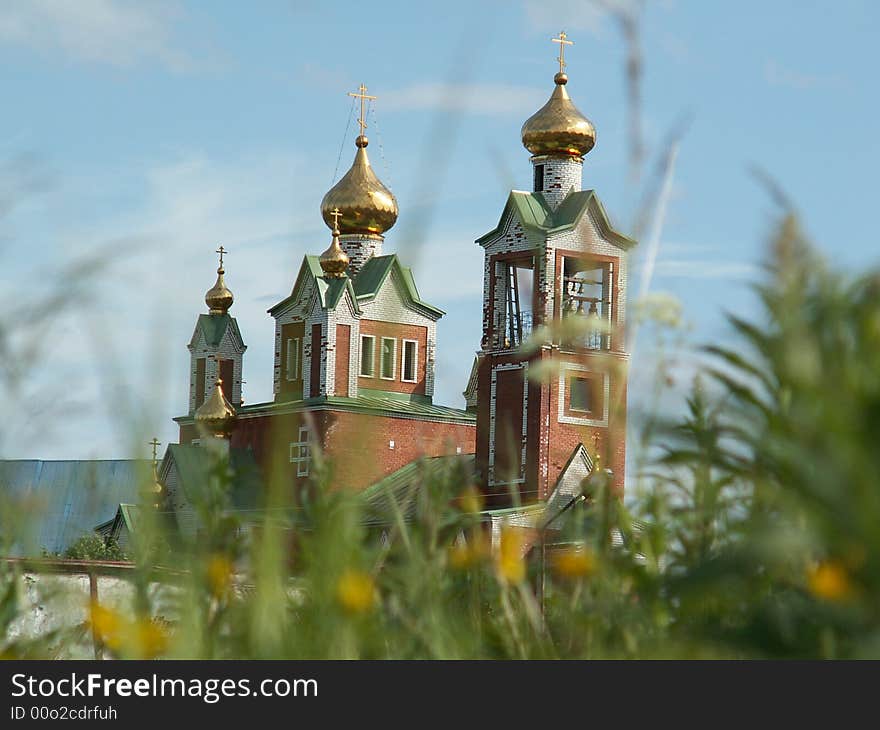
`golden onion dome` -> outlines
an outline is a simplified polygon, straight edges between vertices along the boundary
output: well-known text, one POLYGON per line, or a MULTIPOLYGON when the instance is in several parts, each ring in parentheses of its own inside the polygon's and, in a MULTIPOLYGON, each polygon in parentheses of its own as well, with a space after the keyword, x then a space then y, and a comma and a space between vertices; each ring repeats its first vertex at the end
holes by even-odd
POLYGON ((235 425, 236 413, 234 408, 225 397, 222 388, 222 378, 217 378, 213 393, 195 412, 195 418, 196 424, 211 434, 218 437, 228 437, 235 425))
POLYGON ((577 109, 571 100, 565 87, 569 77, 564 73, 559 71, 554 78, 556 86, 547 103, 524 123, 521 132, 522 143, 533 155, 570 156, 581 157, 588 153, 595 145, 596 133, 593 123, 577 109))
POLYGON ((324 221, 331 229, 335 229, 332 212, 336 209, 341 213, 338 228, 341 234, 382 234, 393 226, 398 216, 398 207, 396 199, 389 189, 383 185, 372 170, 366 151, 368 140, 365 135, 359 135, 356 140, 357 151, 351 168, 325 195, 321 204, 321 210, 324 221))
MULTIPOLYGON (((341 278, 345 276, 345 271, 348 266, 350 259, 340 245, 339 240, 340 230, 334 226, 332 233, 332 240, 330 246, 321 255, 319 261, 321 267, 326 277, 333 278, 341 278)), ((334 209, 333 216, 337 218, 341 216, 341 212, 334 209)))
POLYGON ((224 278, 225 271, 221 264, 217 271, 218 276, 216 282, 213 287, 206 292, 205 301, 209 308, 210 314, 226 314, 232 305, 234 300, 233 294, 226 286, 224 278))

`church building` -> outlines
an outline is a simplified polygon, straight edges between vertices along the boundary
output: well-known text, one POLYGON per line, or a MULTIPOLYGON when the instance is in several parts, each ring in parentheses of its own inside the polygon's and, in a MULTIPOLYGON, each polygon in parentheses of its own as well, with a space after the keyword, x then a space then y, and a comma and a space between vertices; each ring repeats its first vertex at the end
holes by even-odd
POLYGON ((569 39, 559 34, 559 67, 550 99, 522 126, 522 143, 531 155, 532 190, 510 192, 495 228, 475 240, 484 251, 482 317, 482 336, 465 395, 466 409, 434 403, 437 326, 444 312, 421 298, 412 271, 393 253, 385 253, 385 236, 398 218, 398 202, 370 166, 364 110, 366 87, 351 95, 360 100, 359 132, 352 168, 324 195, 320 213, 330 232, 330 245, 319 255, 305 254, 289 296, 267 310, 274 322, 274 398, 266 403, 244 404, 240 396, 246 346, 231 309, 234 297, 225 283, 222 246, 216 284, 206 293, 207 313, 199 315, 190 343, 190 388, 187 414, 178 417, 181 444, 170 447, 159 471, 175 509, 188 509, 179 482, 186 463, 203 458, 206 439, 219 439, 240 462, 244 453, 258 468, 280 470, 291 486, 308 482, 317 450, 333 465, 333 487, 372 494, 381 483, 407 489, 419 473, 411 465, 426 459, 458 459, 484 494, 490 512, 523 505, 523 525, 535 525, 535 509, 565 503, 580 492, 584 479, 602 463, 618 494, 623 493, 625 473, 627 252, 636 243, 613 228, 595 191, 583 186, 584 160, 597 141, 594 126, 575 106, 568 93, 564 55, 569 39))

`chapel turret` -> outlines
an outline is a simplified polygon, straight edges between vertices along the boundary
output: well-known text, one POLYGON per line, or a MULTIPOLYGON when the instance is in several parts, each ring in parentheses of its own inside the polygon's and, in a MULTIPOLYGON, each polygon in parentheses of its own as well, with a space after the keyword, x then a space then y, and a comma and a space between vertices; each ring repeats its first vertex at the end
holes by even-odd
POLYGON ((222 380, 224 397, 233 405, 240 405, 243 367, 243 354, 248 347, 243 343, 236 319, 228 313, 234 301, 233 293, 225 283, 224 257, 229 252, 221 245, 216 252, 219 256, 216 283, 204 294, 209 313, 200 315, 188 347, 191 354, 189 408, 189 414, 194 414, 208 399, 216 381, 222 380))

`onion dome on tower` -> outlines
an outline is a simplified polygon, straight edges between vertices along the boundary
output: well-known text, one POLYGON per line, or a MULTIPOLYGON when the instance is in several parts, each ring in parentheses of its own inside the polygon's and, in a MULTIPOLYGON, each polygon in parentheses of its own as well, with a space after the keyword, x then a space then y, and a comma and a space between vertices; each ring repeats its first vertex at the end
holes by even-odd
POLYGON ((364 101, 375 97, 366 95, 366 88, 362 83, 359 93, 348 94, 360 99, 361 109, 358 121, 361 131, 355 142, 357 150, 351 169, 325 194, 321 204, 321 210, 324 221, 331 229, 338 228, 341 235, 354 234, 381 235, 393 226, 398 216, 398 206, 395 197, 373 172, 366 151, 368 140, 365 134, 364 101), (338 210, 340 214, 338 225, 334 225, 333 210, 338 210))
POLYGON ((217 270, 217 279, 213 287, 206 292, 205 301, 209 308, 209 313, 222 315, 227 313, 233 303, 234 299, 232 292, 227 288, 224 278, 225 271, 223 267, 223 256, 226 252, 222 245, 217 251, 220 255, 220 264, 217 270))
POLYGON ((565 32, 561 32, 558 38, 552 39, 560 45, 559 70, 553 78, 556 86, 547 103, 524 123, 521 132, 522 144, 535 156, 558 156, 583 157, 593 148, 596 138, 595 128, 591 121, 575 107, 565 87, 569 78, 565 72, 564 51, 565 45, 571 45, 571 41, 566 40, 565 32))
POLYGON ((341 278, 345 276, 345 271, 349 264, 350 258, 344 251, 340 245, 339 241, 340 231, 338 227, 338 221, 342 214, 337 208, 330 213, 334 220, 334 226, 332 232, 332 240, 330 246, 321 255, 319 261, 321 267, 324 272, 325 276, 332 278, 341 278))
POLYGON ((236 423, 236 411, 226 398, 222 388, 222 379, 217 378, 212 395, 196 410, 194 417, 197 426, 209 434, 218 438, 228 438, 236 423))

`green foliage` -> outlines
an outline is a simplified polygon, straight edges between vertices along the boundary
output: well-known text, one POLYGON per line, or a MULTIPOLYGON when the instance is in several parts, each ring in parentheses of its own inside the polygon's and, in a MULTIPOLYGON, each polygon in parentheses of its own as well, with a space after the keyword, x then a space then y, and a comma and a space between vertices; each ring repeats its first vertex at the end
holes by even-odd
POLYGON ((106 540, 97 534, 87 534, 75 541, 64 553, 65 558, 78 560, 111 561, 121 561, 129 558, 114 540, 110 539, 106 540))
MULTIPOLYGON (((109 653, 122 657, 323 658, 876 657, 880 652, 880 451, 880 275, 850 277, 828 269, 788 218, 774 240, 764 282, 754 288, 765 311, 754 322, 730 316, 736 340, 705 349, 712 362, 694 385, 682 417, 651 423, 652 464, 629 484, 632 495, 625 507, 600 471, 585 484, 586 500, 575 500, 549 532, 522 558, 522 533, 507 529, 492 547, 468 473, 455 463, 444 473, 425 470, 418 489, 391 500, 388 514, 367 513, 357 496, 334 490, 332 466, 315 453, 310 488, 294 495, 282 468, 270 478, 263 511, 256 518, 229 510, 228 487, 231 474, 222 454, 194 505, 201 530, 189 538, 179 538, 146 505, 132 544, 137 598, 129 614, 94 606, 91 621, 109 653), (171 587, 162 594, 154 590, 157 580, 171 587)), ((0 575, 0 621, 6 627, 15 617, 16 575, 0 575)), ((93 540, 76 545, 78 557, 107 559, 93 540)), ((40 655, 40 650, 9 642, 6 653, 40 655)))

